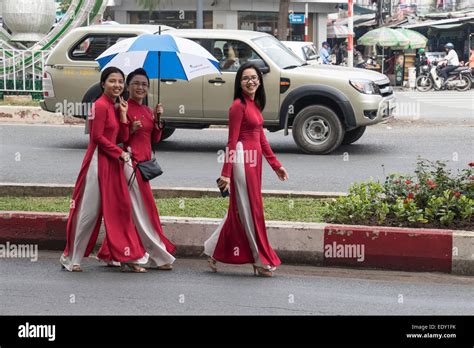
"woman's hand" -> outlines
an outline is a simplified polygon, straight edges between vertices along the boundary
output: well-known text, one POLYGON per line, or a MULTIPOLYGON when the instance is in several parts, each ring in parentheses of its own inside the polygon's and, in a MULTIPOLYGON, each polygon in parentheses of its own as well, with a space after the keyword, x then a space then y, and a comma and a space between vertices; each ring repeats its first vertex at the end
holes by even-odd
POLYGON ((128 152, 123 151, 121 155, 120 154, 120 158, 125 162, 128 162, 130 160, 130 156, 128 152))
POLYGON ((156 126, 161 129, 164 127, 164 123, 161 119, 161 117, 163 114, 164 110, 161 103, 156 105, 153 111, 153 116, 156 126))
POLYGON ((156 122, 159 122, 162 115, 164 111, 163 107, 161 103, 160 103, 156 105, 153 111, 153 115, 156 122))
POLYGON ((219 182, 217 183, 219 188, 225 190, 223 191, 228 191, 230 186, 230 179, 231 178, 222 176, 219 178, 219 182))
POLYGON ((142 118, 143 120, 143 115, 140 120, 137 120, 135 116, 133 123, 132 121, 131 133, 133 134, 139 129, 143 127, 143 125, 141 121, 142 118))
POLYGON ((281 181, 285 181, 288 180, 289 176, 288 173, 284 167, 281 167, 275 171, 278 177, 281 181))
POLYGON ((119 105, 120 113, 120 117, 122 122, 127 122, 127 116, 128 106, 128 102, 121 96, 119 96, 119 100, 120 104, 119 105))

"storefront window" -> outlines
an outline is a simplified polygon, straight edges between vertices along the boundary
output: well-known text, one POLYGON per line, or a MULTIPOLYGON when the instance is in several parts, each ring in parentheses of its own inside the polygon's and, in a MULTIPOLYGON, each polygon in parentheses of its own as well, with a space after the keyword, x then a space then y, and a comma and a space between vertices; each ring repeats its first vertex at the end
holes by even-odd
MULTIPOLYGON (((277 27, 278 29, 278 12, 251 12, 239 11, 238 16, 238 28, 241 30, 249 30, 263 32, 267 33, 276 37, 278 34, 277 27)), ((290 25, 289 20, 288 21, 288 27, 289 31, 288 36, 289 36, 288 40, 295 41, 304 41, 304 24, 296 24, 290 25)))
MULTIPOLYGON (((158 24, 167 25, 179 29, 196 29, 196 11, 182 11, 158 11, 153 12, 150 20, 148 12, 144 11, 129 11, 130 24, 158 24)), ((203 16, 203 25, 204 29, 212 29, 212 11, 204 11, 203 16)))

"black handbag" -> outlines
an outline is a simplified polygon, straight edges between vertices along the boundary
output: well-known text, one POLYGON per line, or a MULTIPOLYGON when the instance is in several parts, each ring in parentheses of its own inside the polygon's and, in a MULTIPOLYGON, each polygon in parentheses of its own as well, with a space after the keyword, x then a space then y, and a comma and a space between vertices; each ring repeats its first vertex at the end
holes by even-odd
POLYGON ((155 157, 154 150, 153 153, 153 159, 146 161, 138 162, 128 182, 128 186, 132 185, 133 181, 136 177, 136 170, 139 169, 141 176, 144 181, 149 181, 163 174, 163 171, 161 167, 158 163, 155 157))

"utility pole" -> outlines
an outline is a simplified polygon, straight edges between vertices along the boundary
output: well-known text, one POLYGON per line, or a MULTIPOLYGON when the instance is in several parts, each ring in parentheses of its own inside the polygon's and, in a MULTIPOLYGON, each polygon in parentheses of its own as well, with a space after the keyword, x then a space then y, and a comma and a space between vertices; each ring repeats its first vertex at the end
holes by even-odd
POLYGON ((304 41, 307 42, 308 40, 308 15, 309 17, 308 3, 305 3, 305 22, 304 27, 305 25, 304 32, 304 41))
POLYGON ((199 29, 203 29, 203 0, 196 0, 196 28, 199 29))
POLYGON ((289 18, 289 6, 290 0, 280 0, 279 5, 278 29, 278 39, 282 41, 286 41, 287 39, 288 24, 289 18))
POLYGON ((348 32, 349 30, 348 37, 347 52, 348 56, 347 63, 348 67, 353 67, 353 51, 354 53, 353 46, 353 0, 348 0, 348 32))
POLYGON ((380 27, 382 27, 384 22, 383 17, 383 5, 384 1, 382 0, 378 0, 377 3, 377 25, 380 27))

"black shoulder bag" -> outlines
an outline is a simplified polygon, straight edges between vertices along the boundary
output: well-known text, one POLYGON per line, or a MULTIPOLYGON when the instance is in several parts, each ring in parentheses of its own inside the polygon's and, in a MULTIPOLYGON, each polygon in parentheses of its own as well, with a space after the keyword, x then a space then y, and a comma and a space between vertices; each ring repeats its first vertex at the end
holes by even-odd
MULTIPOLYGON (((161 167, 158 163, 155 156, 155 152, 153 148, 153 143, 151 143, 151 146, 153 157, 152 159, 147 161, 137 162, 136 166, 128 182, 128 186, 132 185, 133 181, 136 177, 136 170, 139 169, 141 176, 144 181, 149 181, 163 174, 161 167)), ((132 160, 133 158, 133 152, 132 154, 132 160)), ((162 129, 165 127, 161 128, 162 129)))

